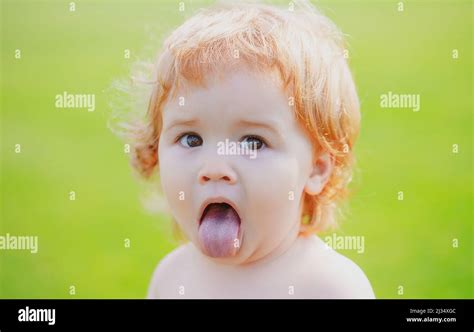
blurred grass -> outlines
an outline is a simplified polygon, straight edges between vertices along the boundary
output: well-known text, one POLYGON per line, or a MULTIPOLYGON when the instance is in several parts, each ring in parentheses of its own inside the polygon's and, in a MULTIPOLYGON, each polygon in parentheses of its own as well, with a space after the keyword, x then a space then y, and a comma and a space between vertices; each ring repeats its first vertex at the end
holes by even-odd
MULTIPOLYGON (((126 76, 132 61, 144 55, 153 56, 161 39, 195 10, 211 1, 187 1, 185 13, 178 12, 178 1, 76 1, 76 12, 68 12, 68 1, 2 1, 1 92, 1 212, 0 235, 39 235, 39 252, 35 255, 21 251, 0 251, 0 298, 70 298, 68 286, 76 286, 76 298, 127 298, 144 297, 151 274, 158 261, 176 245, 171 238, 169 224, 165 217, 153 216, 144 212, 139 200, 143 188, 131 174, 123 144, 105 127, 109 112, 104 91, 114 79, 126 76), (63 92, 96 94, 96 111, 55 109, 54 97, 63 92), (14 49, 22 49, 22 59, 14 59, 14 49), (132 51, 131 59, 123 59, 124 48, 132 51), (72 189, 76 192, 76 201, 70 201, 67 196, 72 189), (22 154, 14 153, 15 144, 21 144, 22 154), (123 246, 126 238, 132 240, 130 249, 123 246), (150 45, 150 33, 155 41, 150 45)), ((362 107, 362 130, 356 149, 358 165, 353 184, 355 195, 348 205, 349 213, 338 234, 365 236, 365 254, 341 251, 361 266, 368 276, 379 298, 472 298, 472 3, 468 1, 433 1, 405 2, 404 12, 397 12, 397 1, 321 1, 316 4, 348 34, 351 66, 357 83, 362 107), (379 96, 388 92, 421 94, 421 112, 402 109, 380 109, 379 96), (459 59, 451 59, 452 49, 459 49, 459 59), (459 144, 460 153, 452 154, 452 144, 459 144), (404 191, 404 201, 397 201, 397 191, 404 191), (452 248, 453 237, 459 239, 460 248, 452 248), (397 295, 399 285, 404 286, 404 296, 397 295)))

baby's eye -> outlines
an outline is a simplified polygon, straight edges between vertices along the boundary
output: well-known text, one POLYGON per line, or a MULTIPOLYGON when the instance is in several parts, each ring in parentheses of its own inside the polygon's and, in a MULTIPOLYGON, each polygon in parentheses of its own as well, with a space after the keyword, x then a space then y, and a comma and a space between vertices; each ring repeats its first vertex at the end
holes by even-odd
POLYGON ((189 133, 181 136, 179 139, 180 144, 188 148, 196 147, 202 145, 203 141, 201 137, 200 136, 196 134, 189 133))
POLYGON ((250 135, 251 136, 245 136, 243 140, 240 143, 242 147, 243 148, 247 148, 251 150, 258 150, 266 146, 265 142, 260 138, 258 136, 254 136, 250 135))

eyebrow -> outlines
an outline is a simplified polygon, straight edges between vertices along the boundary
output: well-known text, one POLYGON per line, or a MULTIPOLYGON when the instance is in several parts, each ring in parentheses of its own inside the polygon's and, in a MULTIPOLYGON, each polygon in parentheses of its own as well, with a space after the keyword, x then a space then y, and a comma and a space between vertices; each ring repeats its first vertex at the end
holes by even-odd
POLYGON ((179 126, 191 126, 195 125, 200 121, 197 119, 177 119, 173 121, 163 130, 165 131, 169 130, 174 127, 179 126))
MULTIPOLYGON (((271 131, 277 135, 281 136, 280 132, 277 126, 270 124, 248 120, 239 120, 235 126, 238 127, 249 127, 262 128, 271 131)), ((171 122, 163 131, 166 131, 178 126, 194 126, 199 123, 199 119, 193 119, 177 119, 171 122)))
POLYGON ((261 122, 257 122, 248 120, 240 120, 237 124, 237 126, 242 127, 255 127, 260 128, 267 129, 273 132, 278 135, 280 135, 280 131, 278 130, 278 126, 261 122))

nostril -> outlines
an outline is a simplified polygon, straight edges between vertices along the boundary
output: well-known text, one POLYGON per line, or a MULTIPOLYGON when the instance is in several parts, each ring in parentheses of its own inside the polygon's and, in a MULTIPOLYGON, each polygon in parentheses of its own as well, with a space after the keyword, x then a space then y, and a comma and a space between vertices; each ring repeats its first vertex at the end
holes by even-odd
MULTIPOLYGON (((207 176, 202 176, 202 180, 206 182, 211 180, 211 178, 207 176)), ((222 176, 221 179, 223 179, 225 181, 231 181, 230 177, 228 176, 222 176)))
POLYGON ((204 168, 197 174, 197 178, 200 184, 204 184, 210 182, 224 182, 228 184, 235 184, 237 177, 233 170, 228 167, 225 167, 221 165, 216 165, 212 168, 208 167, 204 168))

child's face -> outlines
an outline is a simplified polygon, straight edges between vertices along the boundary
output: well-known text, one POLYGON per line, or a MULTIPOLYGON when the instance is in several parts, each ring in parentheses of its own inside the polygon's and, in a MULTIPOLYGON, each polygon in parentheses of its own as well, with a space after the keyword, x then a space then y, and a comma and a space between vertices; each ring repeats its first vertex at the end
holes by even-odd
POLYGON ((312 161, 312 144, 296 121, 287 97, 277 82, 246 70, 238 72, 229 72, 225 78, 210 80, 206 88, 190 88, 176 99, 167 104, 163 113, 163 127, 159 144, 159 170, 163 190, 175 218, 187 237, 205 254, 226 263, 239 264, 250 262, 285 248, 297 237, 300 225, 301 199, 304 191, 315 195, 322 187, 322 172, 315 172, 312 161), (212 205, 205 211, 208 202, 229 204, 212 205))

